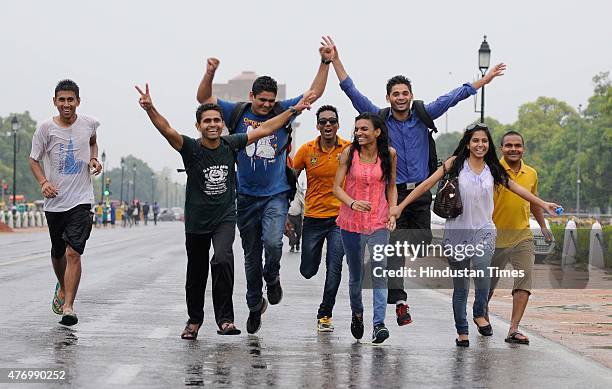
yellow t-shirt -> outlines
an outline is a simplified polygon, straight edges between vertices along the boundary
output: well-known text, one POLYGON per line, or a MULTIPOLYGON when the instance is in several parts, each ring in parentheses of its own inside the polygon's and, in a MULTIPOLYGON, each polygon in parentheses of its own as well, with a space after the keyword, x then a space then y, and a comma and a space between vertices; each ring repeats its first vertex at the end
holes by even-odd
POLYGON ((340 202, 333 194, 333 183, 339 164, 340 155, 345 148, 350 146, 350 142, 342 139, 338 136, 334 147, 330 150, 326 152, 321 149, 319 135, 316 139, 305 144, 298 150, 293 161, 293 167, 297 170, 306 170, 307 180, 307 188, 305 200, 305 217, 320 218, 336 217, 339 212, 340 202))
MULTIPOLYGON (((497 236, 496 247, 512 247, 524 240, 533 239, 533 236, 529 227, 530 207, 530 203, 503 186, 494 192, 494 203, 493 220, 497 230, 497 236)), ((535 195, 537 195, 537 191, 538 179, 536 170, 521 161, 521 166, 517 174, 511 169, 503 158, 499 161, 513 181, 525 188, 535 195)))

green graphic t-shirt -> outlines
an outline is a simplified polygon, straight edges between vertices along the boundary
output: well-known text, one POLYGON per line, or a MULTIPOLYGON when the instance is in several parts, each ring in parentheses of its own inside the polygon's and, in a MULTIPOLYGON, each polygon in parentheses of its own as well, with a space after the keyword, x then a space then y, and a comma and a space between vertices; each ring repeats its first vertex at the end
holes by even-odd
POLYGON ((247 144, 247 134, 241 133, 221 137, 221 144, 215 149, 209 149, 202 145, 200 139, 194 139, 183 135, 183 145, 180 151, 187 174, 185 209, 185 232, 203 234, 210 233, 222 222, 235 222, 236 216, 235 194, 236 158, 237 152, 245 148, 247 144))

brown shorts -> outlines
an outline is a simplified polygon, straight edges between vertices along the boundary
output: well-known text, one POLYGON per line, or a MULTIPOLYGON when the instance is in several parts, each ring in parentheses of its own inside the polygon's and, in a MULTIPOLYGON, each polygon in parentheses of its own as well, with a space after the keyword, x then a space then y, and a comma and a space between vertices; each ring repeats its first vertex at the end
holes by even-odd
MULTIPOLYGON (((530 293, 532 285, 532 275, 534 260, 534 244, 532 239, 528 239, 520 242, 513 247, 496 248, 491 263, 491 267, 497 267, 504 270, 509 262, 514 270, 523 270, 524 276, 514 278, 513 294, 515 290, 523 290, 530 293)), ((491 290, 495 289, 499 280, 499 277, 491 277, 491 290)))

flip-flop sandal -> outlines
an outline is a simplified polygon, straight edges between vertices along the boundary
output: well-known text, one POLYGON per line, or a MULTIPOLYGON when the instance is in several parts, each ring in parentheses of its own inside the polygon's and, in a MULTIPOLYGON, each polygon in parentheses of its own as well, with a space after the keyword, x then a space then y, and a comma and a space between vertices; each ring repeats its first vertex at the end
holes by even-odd
POLYGON ((226 327, 221 329, 217 330, 217 334, 222 335, 238 335, 242 332, 233 325, 227 325, 226 327))
POLYGON ((181 339, 190 340, 196 340, 198 335, 198 332, 200 328, 200 326, 195 330, 192 329, 192 323, 187 323, 182 333, 181 334, 181 339))
POLYGON ((529 339, 521 339, 517 337, 517 335, 521 335, 521 336, 525 337, 525 335, 518 331, 514 331, 516 332, 513 332, 505 338, 505 342, 507 343, 516 344, 523 344, 528 345, 529 343, 529 339))
POLYGON ((60 287, 60 283, 58 282, 57 282, 54 293, 52 304, 52 309, 54 313, 58 315, 62 315, 63 311, 62 307, 64 303, 64 301, 59 298, 58 293, 60 287))
POLYGON ((78 319, 75 313, 73 312, 69 312, 62 315, 62 318, 59 323, 60 324, 67 326, 72 326, 78 323, 78 319))

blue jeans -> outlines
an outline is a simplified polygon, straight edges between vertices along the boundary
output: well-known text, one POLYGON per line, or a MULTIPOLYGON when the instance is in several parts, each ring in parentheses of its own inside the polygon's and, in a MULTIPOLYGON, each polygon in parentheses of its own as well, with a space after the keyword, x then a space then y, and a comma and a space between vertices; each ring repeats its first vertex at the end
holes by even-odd
MULTIPOLYGON (((484 317, 486 313, 490 283, 489 267, 491 263, 493 252, 489 250, 485 250, 484 255, 467 258, 461 261, 449 261, 449 265, 452 270, 469 270, 471 263, 474 270, 482 270, 484 273, 484 277, 474 277, 475 291, 475 297, 473 307, 473 317, 484 317)), ((467 303, 469 288, 470 277, 453 277, 453 295, 452 300, 455 325, 458 335, 468 334, 467 309, 467 303)))
POLYGON ((246 300, 250 310, 259 310, 262 299, 263 278, 267 284, 275 284, 279 279, 280 264, 283 244, 282 239, 288 211, 288 202, 287 191, 275 195, 264 197, 258 197, 241 194, 237 195, 237 225, 239 229, 243 247, 247 285, 246 300), (265 254, 265 262, 262 267, 264 252, 265 254))
MULTIPOLYGON (((349 271, 349 292, 351 308, 353 314, 363 314, 362 293, 362 285, 364 265, 363 261, 365 253, 365 247, 367 244, 372 267, 381 267, 386 270, 386 258, 383 254, 383 259, 379 261, 375 261, 373 257, 374 249, 374 245, 386 245, 389 241, 389 231, 386 229, 379 229, 370 234, 363 234, 346 231, 341 229, 342 242, 346 255, 349 271)), ((375 277, 372 272, 373 308, 373 326, 384 324, 387 302, 387 287, 385 278, 375 277)))
POLYGON ((326 262, 326 273, 323 297, 318 312, 317 319, 325 316, 331 317, 336 298, 337 292, 341 281, 342 259, 344 255, 344 250, 339 228, 336 224, 336 217, 324 218, 320 218, 304 217, 302 233, 302 247, 300 272, 307 280, 317 274, 321 261, 322 250, 324 242, 327 241, 326 262))

